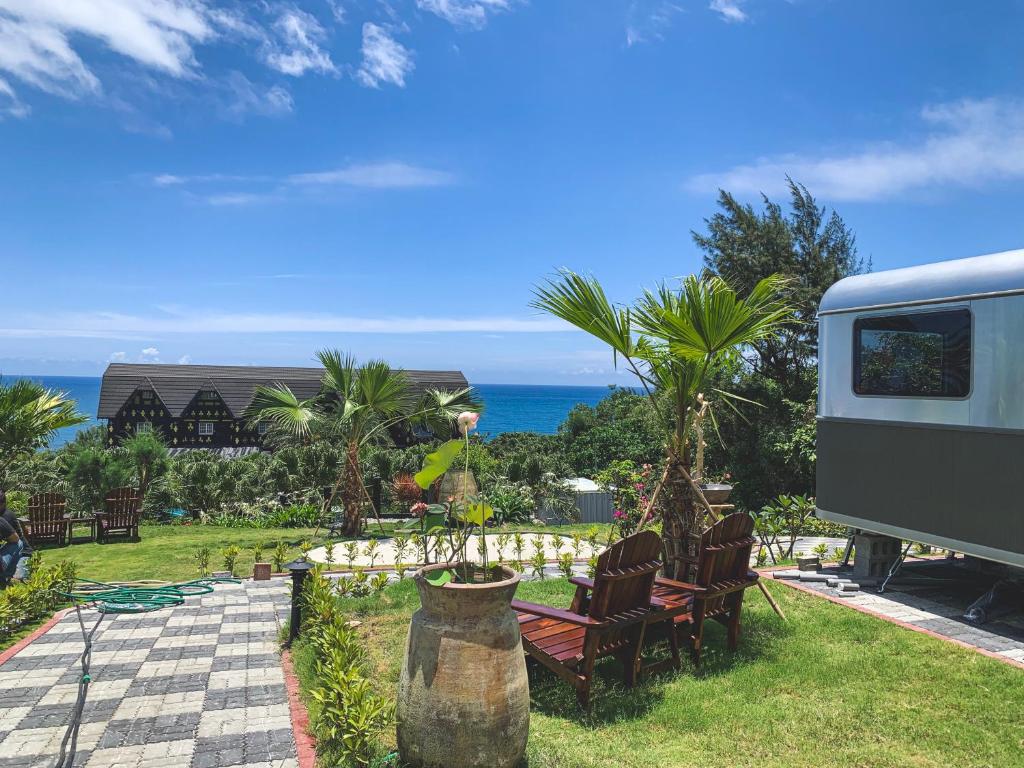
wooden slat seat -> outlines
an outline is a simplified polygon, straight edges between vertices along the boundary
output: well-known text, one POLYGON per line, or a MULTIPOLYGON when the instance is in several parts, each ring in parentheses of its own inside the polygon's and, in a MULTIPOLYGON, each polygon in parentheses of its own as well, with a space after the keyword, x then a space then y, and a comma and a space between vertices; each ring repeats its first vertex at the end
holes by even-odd
POLYGON ((723 518, 705 530, 702 535, 696 582, 692 584, 661 578, 656 580, 652 593, 658 599, 688 605, 689 611, 676 616, 672 627, 690 646, 694 662, 699 665, 703 643, 703 628, 706 619, 713 619, 726 626, 729 650, 736 650, 741 629, 740 620, 744 591, 758 582, 758 574, 749 568, 751 549, 757 540, 752 536, 753 518, 745 513, 733 513, 723 518))
POLYGON ((106 543, 110 538, 112 534, 120 534, 130 539, 138 540, 141 511, 142 499, 137 490, 128 486, 111 491, 106 497, 104 511, 96 514, 97 522, 97 538, 100 543, 106 543))
MULTIPOLYGON (((614 655, 622 661, 626 685, 632 685, 641 670, 641 654, 646 627, 651 623, 670 622, 676 614, 686 610, 683 603, 651 599, 655 578, 660 566, 661 540, 654 532, 644 531, 624 539, 609 547, 598 559, 596 574, 594 581, 571 579, 578 589, 569 610, 514 600, 511 605, 517 614, 524 648, 531 658, 574 686, 579 704, 587 709, 594 667, 597 659, 614 655)), ((678 667, 679 657, 676 636, 673 631, 669 636, 672 655, 670 662, 678 667)))
POLYGON ((58 493, 40 493, 29 498, 27 506, 28 523, 30 540, 34 543, 52 542, 60 546, 66 545, 68 541, 68 522, 65 517, 66 509, 66 497, 58 493))

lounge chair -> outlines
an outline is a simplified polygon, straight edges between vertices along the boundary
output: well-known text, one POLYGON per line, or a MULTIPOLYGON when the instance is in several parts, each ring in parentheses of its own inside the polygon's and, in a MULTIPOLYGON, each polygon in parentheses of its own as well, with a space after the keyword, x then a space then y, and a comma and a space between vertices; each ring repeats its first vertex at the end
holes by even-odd
MULTIPOLYGON (((704 624, 707 619, 713 619, 727 627, 727 643, 729 650, 736 650, 741 629, 740 621, 744 591, 757 583, 759 576, 749 568, 752 547, 757 541, 753 534, 754 520, 747 513, 732 513, 713 524, 702 533, 696 583, 693 584, 657 577, 652 595, 664 605, 685 606, 689 609, 675 616, 673 623, 673 633, 688 644, 695 664, 700 664, 703 641, 704 624)), ((665 627, 660 627, 654 634, 656 638, 665 627)))
POLYGON ((139 537, 139 525, 141 514, 142 499, 137 490, 129 487, 123 487, 112 491, 106 496, 104 512, 97 513, 97 538, 100 543, 106 543, 112 534, 119 534, 136 541, 139 537))
MULTIPOLYGON (((656 573, 661 567, 662 542, 654 532, 644 531, 620 540, 599 556, 594 580, 573 579, 578 588, 571 607, 567 610, 516 600, 511 603, 518 615, 523 645, 530 658, 546 667, 575 688, 579 705, 589 709, 589 699, 595 662, 602 657, 615 656, 623 663, 625 683, 632 687, 641 671, 641 656, 646 628, 653 623, 670 622, 676 613, 687 610, 683 605, 663 606, 652 594, 656 573)), ((675 633, 668 632, 672 653, 671 664, 678 665, 678 647, 675 633)))
POLYGON ((50 542, 63 546, 69 543, 69 532, 68 521, 65 517, 66 511, 66 497, 57 493, 40 493, 30 497, 27 506, 28 525, 29 529, 27 533, 33 543, 41 543, 50 542))

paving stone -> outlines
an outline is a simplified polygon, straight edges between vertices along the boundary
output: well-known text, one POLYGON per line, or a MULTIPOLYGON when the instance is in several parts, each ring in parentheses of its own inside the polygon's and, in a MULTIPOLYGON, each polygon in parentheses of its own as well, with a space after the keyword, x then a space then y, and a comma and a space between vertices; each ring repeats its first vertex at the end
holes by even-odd
MULTIPOLYGON (((279 581, 268 586, 230 585, 208 597, 152 614, 110 617, 101 624, 95 636, 90 692, 84 710, 75 767, 83 768, 298 768, 278 648, 279 614, 287 614, 289 598, 286 582, 279 581), (198 735, 201 728, 218 735, 214 738, 198 735)), ((82 640, 77 618, 60 622, 0 667, 0 768, 53 766, 78 689, 82 640)), ((82 617, 90 628, 96 620, 95 612, 85 610, 82 617)))

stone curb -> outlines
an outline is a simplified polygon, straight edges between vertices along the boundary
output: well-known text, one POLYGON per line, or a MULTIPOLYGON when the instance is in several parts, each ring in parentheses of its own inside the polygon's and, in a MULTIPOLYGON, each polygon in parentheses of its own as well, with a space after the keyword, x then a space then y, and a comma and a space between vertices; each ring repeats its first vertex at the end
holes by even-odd
POLYGON ((298 768, 315 768, 316 760, 315 740, 309 731, 310 726, 308 712, 301 698, 298 679, 295 673, 290 650, 283 648, 281 657, 293 733, 297 755, 298 768))

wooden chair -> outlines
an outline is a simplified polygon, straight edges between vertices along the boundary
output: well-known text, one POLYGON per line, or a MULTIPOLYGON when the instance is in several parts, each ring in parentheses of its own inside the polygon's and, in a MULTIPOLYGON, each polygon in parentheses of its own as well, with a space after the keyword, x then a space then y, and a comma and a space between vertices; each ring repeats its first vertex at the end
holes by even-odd
MULTIPOLYGON (((646 626, 653 622, 670 622, 676 613, 686 609, 680 606, 662 607, 657 598, 652 605, 652 591, 657 571, 661 568, 662 542, 654 532, 644 531, 618 541, 599 556, 594 580, 574 579, 577 589, 571 608, 566 610, 515 600, 511 605, 518 615, 524 649, 532 659, 546 667, 575 688, 580 706, 589 709, 589 697, 595 662, 602 657, 615 656, 623 663, 626 684, 632 687, 641 669, 641 654, 646 626)), ((678 646, 673 632, 668 634, 673 653, 672 663, 678 665, 678 646)))
POLYGON ((111 491, 106 497, 104 511, 96 514, 97 522, 97 540, 101 543, 106 543, 112 533, 122 534, 129 538, 138 539, 142 500, 137 490, 128 486, 111 491))
POLYGON ((57 493, 40 493, 29 498, 27 506, 28 525, 32 543, 52 542, 60 546, 68 544, 69 532, 68 521, 64 516, 66 512, 66 497, 57 493))
POLYGON ((729 650, 736 650, 741 628, 740 620, 744 590, 755 585, 759 577, 749 566, 752 548, 757 541, 753 534, 754 519, 747 513, 734 513, 724 517, 702 532, 696 582, 692 584, 658 577, 654 585, 653 596, 667 606, 688 607, 687 611, 677 614, 673 620, 673 633, 688 641, 695 664, 699 664, 702 650, 704 624, 707 619, 713 619, 727 627, 727 642, 729 650))

